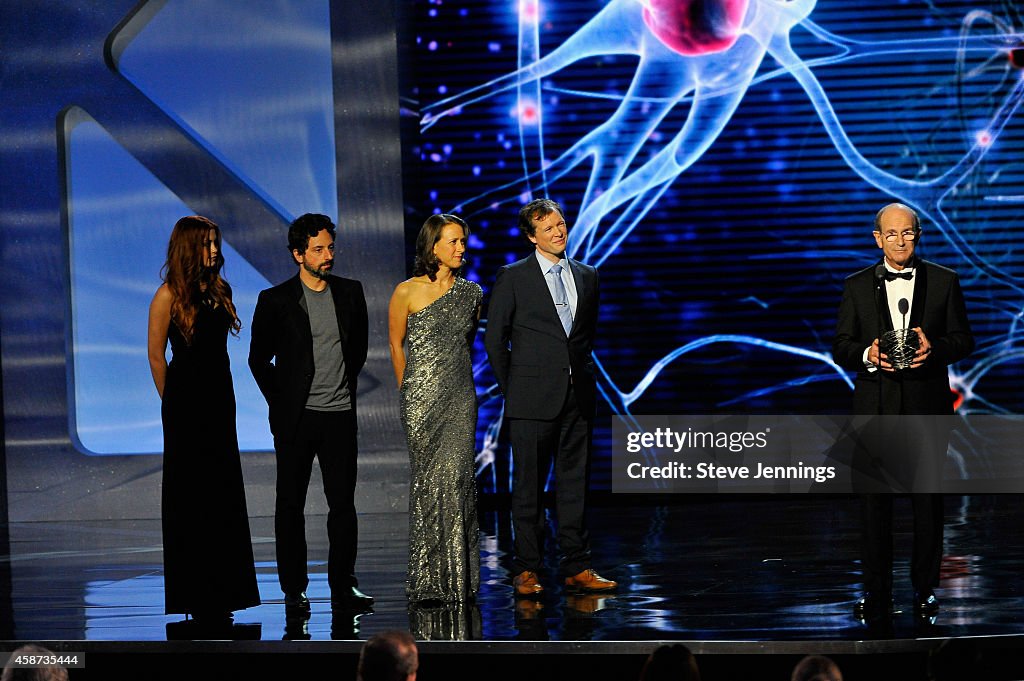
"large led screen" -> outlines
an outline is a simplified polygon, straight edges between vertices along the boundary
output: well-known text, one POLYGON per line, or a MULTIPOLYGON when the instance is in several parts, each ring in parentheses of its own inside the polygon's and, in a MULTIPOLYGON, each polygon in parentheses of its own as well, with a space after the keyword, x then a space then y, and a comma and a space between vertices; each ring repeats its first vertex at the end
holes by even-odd
MULTIPOLYGON (((602 304, 596 355, 603 402, 599 410, 594 487, 608 488, 610 415, 736 413, 783 414, 843 413, 850 409, 852 380, 831 361, 830 350, 843 279, 880 259, 871 232, 875 212, 891 200, 915 207, 925 224, 919 254, 959 272, 978 349, 970 358, 949 368, 962 413, 1018 413, 1022 409, 1020 332, 1024 286, 1024 165, 1022 16, 1017 4, 892 0, 717 0, 507 1, 433 0, 416 3, 410 22, 410 91, 419 107, 419 133, 408 155, 419 171, 406 198, 422 214, 439 211, 459 213, 474 229, 468 275, 489 291, 496 269, 529 253, 532 247, 515 228, 517 209, 531 197, 550 196, 564 205, 571 228, 569 254, 600 269, 602 304)), ((479 470, 486 489, 508 489, 508 452, 500 430, 501 402, 478 342, 478 387, 481 398, 479 470)))

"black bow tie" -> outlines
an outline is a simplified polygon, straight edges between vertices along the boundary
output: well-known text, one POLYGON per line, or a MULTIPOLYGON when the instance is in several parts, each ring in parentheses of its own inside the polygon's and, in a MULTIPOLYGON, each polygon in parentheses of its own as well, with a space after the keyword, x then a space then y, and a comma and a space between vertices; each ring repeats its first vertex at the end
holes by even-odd
POLYGON ((912 280, 913 276, 913 271, 908 271, 895 273, 887 270, 885 274, 885 281, 893 281, 897 279, 912 280))

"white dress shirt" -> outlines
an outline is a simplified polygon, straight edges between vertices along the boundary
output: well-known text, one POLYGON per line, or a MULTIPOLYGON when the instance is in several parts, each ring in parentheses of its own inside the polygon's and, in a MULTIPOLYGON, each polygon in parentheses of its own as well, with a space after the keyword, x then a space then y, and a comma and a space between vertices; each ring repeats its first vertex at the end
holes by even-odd
MULTIPOLYGON (((910 280, 899 278, 892 281, 884 281, 885 290, 891 323, 894 329, 900 329, 905 328, 905 324, 909 325, 910 312, 913 308, 913 295, 916 278, 916 266, 898 270, 890 266, 887 261, 883 261, 887 272, 894 273, 910 272, 913 276, 910 280), (905 318, 899 311, 899 302, 902 298, 908 301, 908 311, 905 318)), ((862 357, 864 364, 869 372, 873 372, 877 370, 876 366, 868 360, 869 347, 865 349, 862 357)))

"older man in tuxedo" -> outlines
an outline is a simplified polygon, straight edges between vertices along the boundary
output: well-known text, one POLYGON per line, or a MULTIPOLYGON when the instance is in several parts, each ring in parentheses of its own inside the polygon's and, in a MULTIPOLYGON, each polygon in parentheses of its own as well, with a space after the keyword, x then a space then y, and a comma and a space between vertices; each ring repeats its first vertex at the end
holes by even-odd
MULTIPOLYGON (((855 415, 952 415, 954 398, 949 386, 947 366, 968 356, 974 347, 958 276, 954 271, 920 259, 915 252, 922 234, 919 218, 913 208, 895 202, 882 208, 875 217, 874 241, 883 254, 882 261, 846 278, 833 346, 833 358, 840 366, 857 372, 853 395, 855 415), (905 369, 899 369, 880 347, 880 336, 893 329, 908 328, 917 335, 918 346, 905 369)), ((864 594, 855 607, 855 614, 865 618, 887 613, 892 604, 892 494, 871 494, 864 496, 862 551, 864 594)), ((939 608, 933 589, 938 585, 942 551, 943 501, 939 494, 912 494, 914 533, 911 572, 915 613, 932 616, 939 608)), ((931 449, 944 458, 948 437, 899 432, 888 435, 885 448, 897 451, 906 448, 931 449)), ((915 419, 898 420, 905 429, 915 428, 915 419)))
POLYGON ((486 352, 505 399, 513 456, 512 515, 514 534, 513 586, 518 597, 538 597, 545 591, 538 575, 542 560, 544 529, 543 486, 554 458, 560 570, 567 591, 607 591, 616 588, 616 582, 602 578, 592 569, 589 541, 585 523, 585 506, 596 395, 592 350, 598 314, 598 274, 595 268, 565 257, 568 229, 562 208, 550 199, 536 199, 523 207, 519 215, 519 227, 536 249, 530 255, 499 270, 491 295, 485 338, 486 352))

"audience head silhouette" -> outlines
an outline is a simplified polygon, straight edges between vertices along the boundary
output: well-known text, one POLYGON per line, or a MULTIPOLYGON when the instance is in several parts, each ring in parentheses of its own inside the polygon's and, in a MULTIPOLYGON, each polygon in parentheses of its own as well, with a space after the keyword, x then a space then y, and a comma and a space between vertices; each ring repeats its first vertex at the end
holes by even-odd
POLYGON ((791 681, 843 681, 841 671, 834 661, 825 656, 817 655, 812 655, 804 658, 796 665, 791 676, 791 681))
POLYGON ((418 667, 418 653, 415 641, 409 633, 404 631, 386 631, 376 634, 368 639, 361 649, 357 674, 358 681, 415 681, 418 667))
POLYGON ((666 644, 659 647, 652 652, 646 661, 640 676, 640 681, 700 681, 700 673, 694 656, 688 648, 681 644, 666 644))
MULTIPOLYGON (((60 665, 49 665, 37 667, 16 667, 8 666, 3 669, 0 680, 5 681, 68 681, 68 670, 60 665)), ((17 656, 54 656, 54 652, 42 646, 34 644, 26 644, 14 650, 10 655, 11 661, 17 656)))

